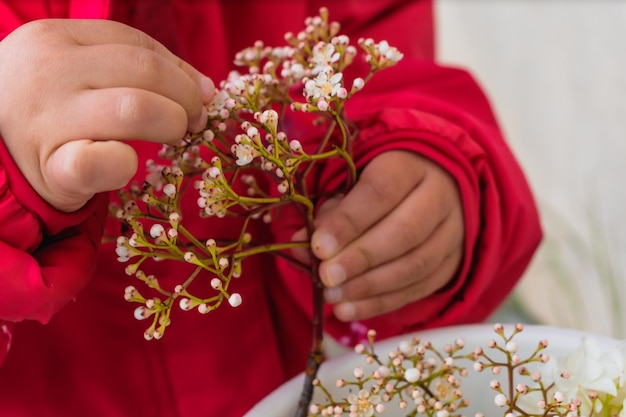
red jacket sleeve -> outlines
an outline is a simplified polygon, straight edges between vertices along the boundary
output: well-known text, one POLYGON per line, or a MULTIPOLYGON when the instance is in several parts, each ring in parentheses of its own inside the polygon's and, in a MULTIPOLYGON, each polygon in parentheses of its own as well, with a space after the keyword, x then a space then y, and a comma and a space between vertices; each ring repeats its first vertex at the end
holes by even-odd
MULTIPOLYGON (((464 260, 455 280, 441 291, 396 312, 367 321, 366 326, 380 329, 382 337, 421 328, 482 321, 495 310, 509 293, 524 271, 541 239, 539 219, 534 200, 523 173, 503 138, 488 102, 479 87, 468 73, 457 69, 444 68, 428 62, 407 60, 375 79, 361 97, 355 96, 349 107, 349 118, 358 121, 361 133, 355 147, 355 157, 361 167, 378 154, 390 149, 405 149, 424 155, 441 165, 455 178, 461 192, 465 226, 464 260)), ((321 186, 332 188, 339 177, 338 172, 330 169, 324 173, 321 186)), ((339 330, 343 326, 331 317, 331 329, 339 330)))
POLYGON ((39 197, 21 174, 4 145, 0 139, 0 222, 3 226, 0 231, 0 317, 0 358, 4 347, 9 343, 9 327, 6 323, 32 319, 45 323, 60 309, 74 298, 87 282, 93 273, 96 265, 96 252, 99 245, 107 212, 107 195, 99 195, 79 211, 69 214, 58 212, 39 197))
MULTIPOLYGON (((75 297, 91 275, 95 266, 95 253, 100 240, 107 205, 105 196, 99 196, 79 212, 68 214, 59 213, 41 200, 22 176, 0 138, 0 222, 3 226, 0 231, 0 365, 10 348, 13 322, 30 319, 47 322, 53 314, 75 297)), ((59 0, 50 2, 24 1, 0 1, 0 41, 22 24, 36 19, 68 17, 74 15, 82 17, 106 17, 110 6, 108 0, 85 2, 59 0)))

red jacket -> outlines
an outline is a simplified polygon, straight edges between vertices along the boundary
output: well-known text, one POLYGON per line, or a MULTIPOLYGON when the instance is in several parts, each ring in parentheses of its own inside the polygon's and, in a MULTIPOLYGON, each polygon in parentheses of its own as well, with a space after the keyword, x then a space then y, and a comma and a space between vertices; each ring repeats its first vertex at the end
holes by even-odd
MULTIPOLYGON (((98 196, 78 212, 66 214, 53 210, 30 188, 0 140, 0 363, 11 345, 0 372, 0 415, 4 417, 39 416, 52 417, 93 416, 239 416, 274 388, 304 368, 310 330, 308 282, 271 257, 255 256, 246 262, 246 275, 236 283, 245 301, 238 309, 221 308, 204 317, 194 312, 175 314, 163 340, 147 342, 143 338, 144 323, 133 320, 134 305, 123 301, 124 288, 130 283, 111 243, 100 244, 103 228, 115 237, 119 232, 117 221, 106 218, 107 195, 98 196)), ((395 312, 352 326, 334 319, 329 308, 326 329, 338 339, 352 342, 363 327, 374 327, 382 337, 424 328, 485 320, 511 290, 531 258, 541 236, 537 212, 524 176, 502 137, 486 98, 468 73, 434 64, 432 6, 429 0, 328 1, 331 16, 353 40, 363 36, 387 40, 406 55, 398 66, 382 72, 349 104, 350 117, 359 122, 361 135, 354 148, 359 166, 387 149, 405 149, 424 154, 446 168, 456 179, 461 190, 465 220, 465 259, 457 277, 446 289, 395 312)), ((25 21, 53 17, 118 19, 146 31, 216 81, 225 78, 235 52, 262 38, 267 45, 281 45, 284 32, 300 30, 305 17, 314 14, 324 2, 312 0, 266 1, 133 0, 124 2, 64 0, 34 1, 0 0, 0 39, 25 21)), ((344 174, 330 166, 320 177, 319 187, 332 187, 344 174)), ((159 263, 159 280, 176 279, 181 265, 159 263)), ((289 236, 298 225, 285 217, 279 229, 260 231, 289 236)), ((156 154, 153 146, 142 144, 139 154, 144 160, 156 154)), ((220 220, 209 226, 228 234, 229 224, 220 220)))

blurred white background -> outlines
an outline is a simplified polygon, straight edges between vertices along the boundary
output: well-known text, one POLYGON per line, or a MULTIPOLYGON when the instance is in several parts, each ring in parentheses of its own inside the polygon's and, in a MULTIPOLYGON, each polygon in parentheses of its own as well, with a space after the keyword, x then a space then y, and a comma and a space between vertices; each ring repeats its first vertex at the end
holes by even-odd
POLYGON ((443 63, 467 68, 484 87, 491 99, 510 144, 520 161, 534 190, 540 208, 545 235, 540 251, 508 304, 528 314, 537 322, 586 330, 615 337, 626 338, 626 124, 626 1, 611 0, 435 0, 439 58, 443 63))

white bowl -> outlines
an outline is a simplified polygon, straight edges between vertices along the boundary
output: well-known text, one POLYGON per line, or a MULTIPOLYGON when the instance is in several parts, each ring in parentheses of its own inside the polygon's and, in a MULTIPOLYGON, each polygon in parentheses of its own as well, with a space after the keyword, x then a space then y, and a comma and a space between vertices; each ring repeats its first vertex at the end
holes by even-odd
MULTIPOLYGON (((492 324, 480 324, 449 327, 412 333, 381 341, 375 342, 375 351, 382 358, 386 358, 387 353, 397 348, 401 341, 408 340, 415 336, 431 342, 435 347, 440 348, 447 344, 452 344, 457 338, 465 339, 465 352, 470 352, 477 346, 485 347, 489 339, 501 340, 494 332, 492 324)), ((548 340, 550 346, 544 351, 553 357, 565 355, 579 346, 583 338, 591 336, 597 339, 601 346, 608 347, 618 342, 616 340, 576 330, 535 325, 526 325, 521 333, 514 337, 519 347, 519 354, 527 356, 535 350, 539 341, 543 339, 548 340)), ((490 372, 478 373, 470 369, 470 375, 462 379, 462 389, 465 398, 470 399, 470 406, 460 411, 463 415, 472 416, 479 411, 490 417, 502 415, 502 411, 494 403, 495 392, 491 390, 489 384, 496 377, 490 372)), ((278 388, 247 413, 245 417, 293 417, 305 376, 300 374, 278 388)), ((322 363, 318 376, 325 386, 336 396, 340 391, 335 385, 335 381, 340 378, 351 379, 354 367, 359 366, 366 368, 363 357, 354 353, 347 353, 322 363)), ((385 417, 405 417, 408 410, 400 410, 393 401, 386 405, 385 417)), ((317 389, 313 401, 323 402, 321 394, 317 389)), ((505 334, 511 334, 514 325, 505 325, 505 334)), ((500 378, 503 384, 505 375, 501 375, 500 378)))

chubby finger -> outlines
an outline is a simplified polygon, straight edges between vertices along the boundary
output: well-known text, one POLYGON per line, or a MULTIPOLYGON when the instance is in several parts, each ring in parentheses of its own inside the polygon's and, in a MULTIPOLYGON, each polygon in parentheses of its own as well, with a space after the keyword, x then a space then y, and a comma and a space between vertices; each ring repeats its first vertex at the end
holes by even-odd
POLYGON ((64 110, 66 119, 73 121, 65 127, 65 136, 71 139, 79 139, 88 138, 94 140, 140 140, 161 143, 178 144, 187 130, 187 114, 180 104, 161 95, 147 90, 128 88, 108 88, 95 90, 84 90, 76 94, 74 98, 69 102, 64 110))
MULTIPOLYGON (((368 270, 339 286, 327 288, 325 294, 328 303, 338 303, 344 301, 354 301, 373 297, 390 292, 395 292, 412 287, 415 283, 428 280, 431 275, 445 263, 452 262, 458 267, 461 261, 463 239, 459 232, 462 226, 462 221, 457 215, 452 215, 439 225, 427 241, 408 252, 393 259, 375 268, 368 270)), ((415 294, 411 297, 415 300, 429 294, 415 294)), ((438 283, 442 285, 446 283, 438 283)))
POLYGON ((130 26, 114 21, 91 19, 77 20, 72 21, 73 25, 67 25, 67 21, 61 20, 55 21, 75 43, 82 46, 87 46, 111 44, 116 45, 127 45, 149 50, 165 58, 186 73, 200 88, 202 100, 206 103, 211 99, 214 93, 214 87, 211 81, 192 66, 174 54, 159 42, 145 33, 130 26))
MULTIPOLYGON (((402 266, 400 262, 395 262, 386 267, 387 271, 380 271, 378 278, 367 280, 356 292, 360 292, 365 296, 352 299, 345 299, 334 304, 334 313, 339 319, 344 321, 359 320, 369 318, 394 311, 425 297, 444 287, 451 279, 458 269, 462 255, 460 250, 451 253, 438 263, 437 267, 428 274, 420 279, 413 280, 408 286, 393 288, 394 281, 389 286, 385 286, 385 279, 390 277, 395 272, 402 274, 407 272, 411 267, 402 266), (377 281, 376 287, 380 292, 364 289, 365 285, 377 281)), ((354 287, 345 289, 344 293, 348 296, 354 287)), ((395 283, 400 284, 405 281, 400 277, 395 283)))
POLYGON ((77 58, 74 67, 82 81, 81 89, 101 89, 123 87, 142 89, 153 92, 168 98, 181 106, 186 111, 188 122, 187 130, 195 132, 199 131, 206 127, 207 117, 207 110, 203 103, 203 96, 199 87, 198 83, 212 82, 206 76, 200 80, 192 78, 189 73, 181 69, 175 61, 153 50, 130 45, 104 44, 77 48, 76 52, 77 58), (205 77, 209 81, 200 81, 205 77))
MULTIPOLYGON (((430 239, 431 235, 448 216, 452 210, 456 210, 457 217, 462 218, 460 211, 460 201, 454 180, 440 168, 433 164, 417 187, 408 193, 399 205, 382 219, 345 247, 335 256, 322 262, 320 266, 320 276, 325 285, 333 287, 340 284, 344 281, 360 275, 408 252, 430 239)), ((458 230, 450 230, 458 240, 455 245, 462 241, 463 225, 457 223, 458 230)))
POLYGON ((402 151, 392 151, 380 155, 372 160, 364 169, 359 179, 352 190, 345 196, 334 210, 316 223, 316 230, 312 237, 312 245, 315 255, 322 260, 327 259, 333 256, 350 242, 359 236, 394 209, 402 200, 423 178, 424 172, 420 165, 421 157, 414 154, 402 151))
POLYGON ((48 183, 51 187, 48 191, 51 195, 43 196, 52 205, 62 211, 70 212, 79 209, 96 193, 118 189, 126 185, 136 171, 138 162, 136 153, 130 145, 116 141, 104 141, 76 140, 64 144, 51 154, 42 167, 42 175, 49 178, 48 183))

